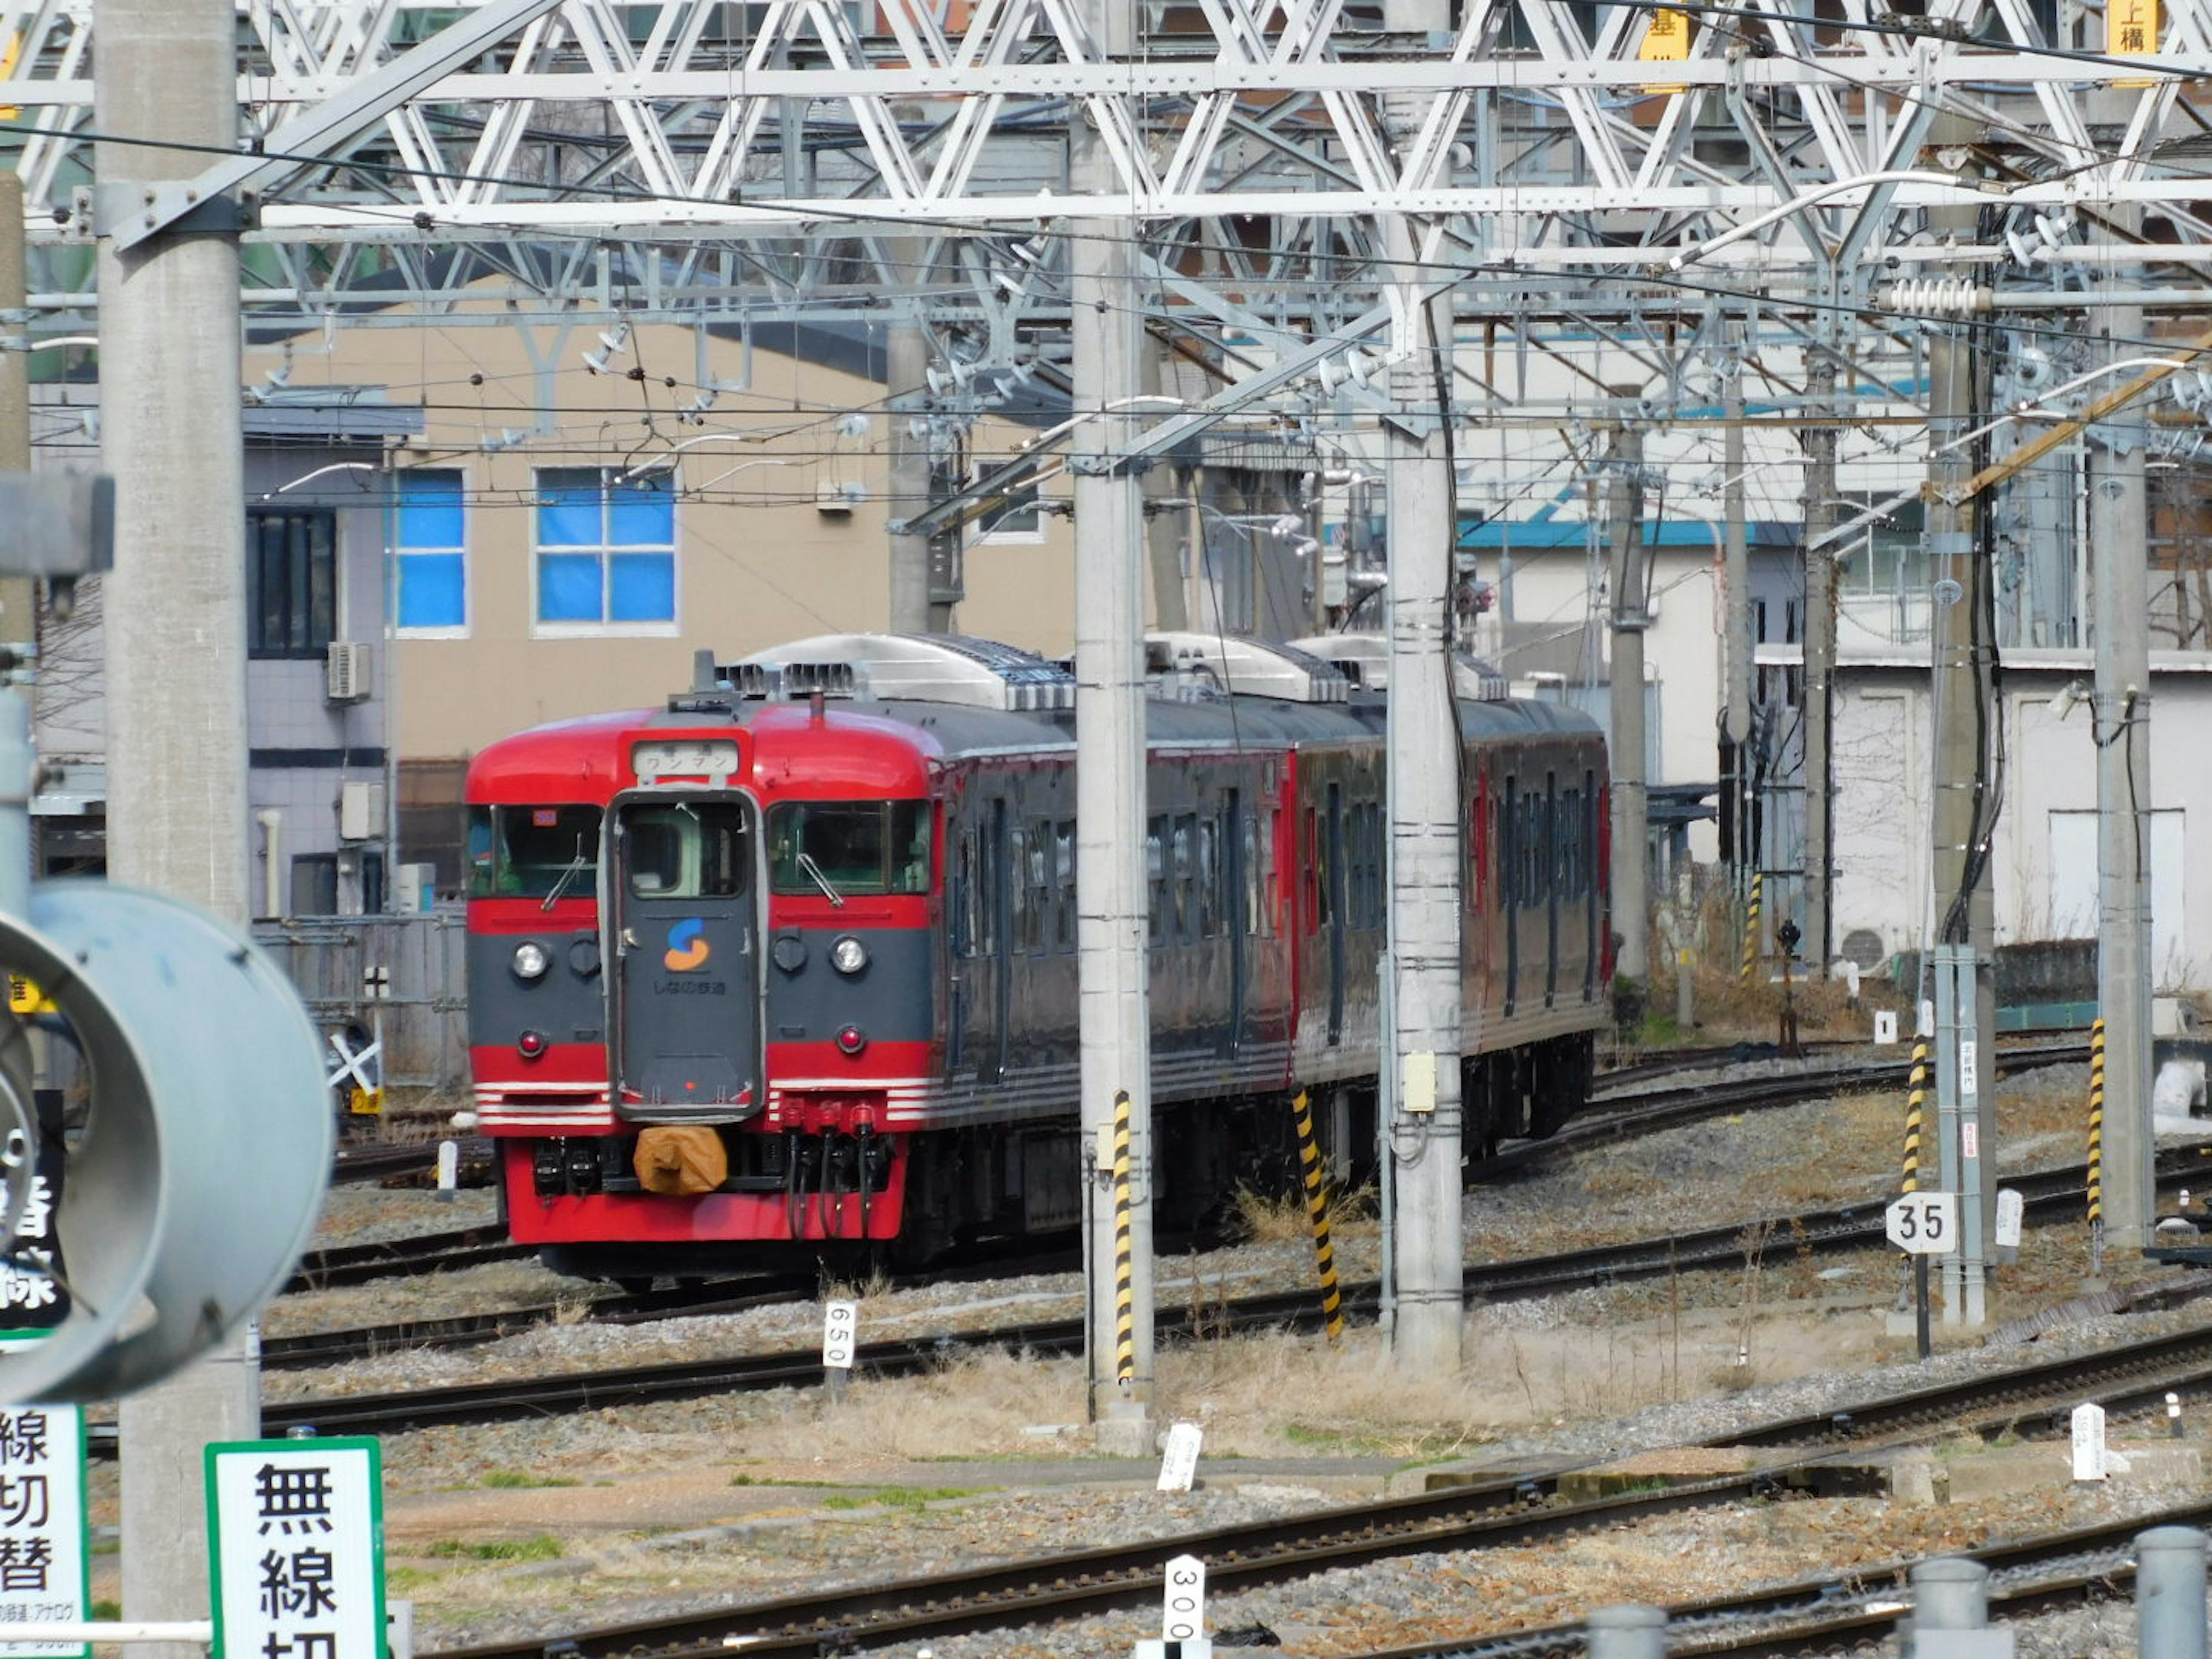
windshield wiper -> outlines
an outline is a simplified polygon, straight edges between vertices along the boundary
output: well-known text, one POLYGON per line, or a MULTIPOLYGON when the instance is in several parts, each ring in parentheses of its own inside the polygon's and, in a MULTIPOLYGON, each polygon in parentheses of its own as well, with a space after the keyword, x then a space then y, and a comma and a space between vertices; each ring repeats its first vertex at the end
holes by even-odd
POLYGON ((561 874, 541 903, 541 912, 550 911, 556 901, 562 897, 574 878, 586 867, 588 861, 585 854, 580 849, 576 855, 561 874))
POLYGON ((801 871, 811 879, 836 908, 843 908, 846 900, 809 854, 800 852, 797 856, 797 862, 801 871))

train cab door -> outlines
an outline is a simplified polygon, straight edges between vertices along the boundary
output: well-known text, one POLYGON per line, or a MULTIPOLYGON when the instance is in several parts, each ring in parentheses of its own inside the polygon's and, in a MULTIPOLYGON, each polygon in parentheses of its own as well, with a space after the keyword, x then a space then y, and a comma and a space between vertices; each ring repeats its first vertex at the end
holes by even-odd
POLYGON ((1333 1047, 1340 1042, 1344 1029, 1346 969, 1345 852, 1345 828, 1341 784, 1332 781, 1328 790, 1321 890, 1325 908, 1328 982, 1328 1042, 1333 1047))
POLYGON ((982 871, 984 948, 990 1020, 978 1053, 979 1075, 987 1081, 1002 1079, 1007 1058, 1012 1008, 1012 852, 1008 801, 1002 795, 989 802, 987 846, 982 871))
POLYGON ((1556 774, 1547 771, 1545 775, 1545 791, 1540 808, 1543 888, 1546 910, 1545 1006, 1553 1006, 1557 997, 1560 951, 1561 847, 1567 831, 1562 819, 1556 774))
POLYGON ((1517 775, 1510 774, 1504 778, 1498 821, 1498 908, 1504 921, 1504 950, 1502 1012, 1509 1017, 1516 1011, 1518 990, 1519 954, 1519 910, 1523 895, 1522 799, 1517 775))
POLYGON ((1242 1050, 1247 1004, 1248 930, 1249 923, 1246 888, 1248 850, 1243 830, 1246 821, 1243 791, 1231 788, 1224 794, 1217 842, 1219 866, 1215 873, 1223 898, 1218 913, 1227 931, 1230 989, 1225 1057, 1233 1058, 1242 1050))
POLYGON ((614 810, 614 854, 609 882, 609 943, 613 996, 610 1060, 625 1115, 641 1121, 721 1121, 752 1114, 763 1105, 757 874, 757 811, 744 797, 729 793, 678 796, 665 792, 618 800, 614 810))

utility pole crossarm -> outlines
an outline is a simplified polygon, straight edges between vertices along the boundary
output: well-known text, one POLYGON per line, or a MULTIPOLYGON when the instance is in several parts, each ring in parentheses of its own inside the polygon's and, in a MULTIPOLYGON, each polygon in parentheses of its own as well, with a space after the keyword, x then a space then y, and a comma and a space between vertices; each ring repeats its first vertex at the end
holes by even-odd
POLYGON ((2186 346, 2176 348, 2178 361, 2148 368, 2134 379, 2092 401, 2077 415, 2057 422, 2003 458, 1980 471, 1953 491, 1941 494, 1933 480, 1923 485, 1923 499, 1931 504, 1960 506, 2012 477, 2118 410, 2155 388, 2203 353, 2212 352, 2212 331, 2208 331, 2186 346))
POLYGON ((557 7, 562 0, 493 0, 380 68, 350 80, 342 91, 278 125, 261 140, 260 151, 223 160, 191 179, 95 186, 96 225, 124 251, 224 200, 314 161, 329 158, 375 121, 504 39, 557 7))

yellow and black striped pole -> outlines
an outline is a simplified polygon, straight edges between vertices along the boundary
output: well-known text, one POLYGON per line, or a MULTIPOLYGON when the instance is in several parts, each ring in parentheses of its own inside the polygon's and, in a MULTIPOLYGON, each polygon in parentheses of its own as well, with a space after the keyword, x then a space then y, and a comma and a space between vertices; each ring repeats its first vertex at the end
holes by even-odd
POLYGON ((2101 1200, 2102 1121, 2104 1109, 2106 1024, 2101 1015, 2093 1022, 2090 1050, 2089 1122, 2087 1171, 2087 1217, 2089 1224, 2092 1274, 2100 1273, 2103 1236, 2101 1200))
POLYGON ((1293 1100, 1306 1200, 1316 1255, 1317 1270, 1328 1338, 1333 1343, 1340 1338, 1343 1328, 1340 1292, 1334 1259, 1328 1212, 1328 1196, 1316 1143, 1308 1092, 1301 1091, 1293 1100))
POLYGON ((1751 877, 1741 951, 1741 980, 1747 982, 1753 977, 1759 957, 1759 940, 1762 902, 1763 872, 1754 872, 1751 877))
POLYGON ((1127 1091, 1117 1091, 1114 1103, 1113 1170, 1115 1215, 1115 1375, 1118 1386, 1126 1395, 1133 1389, 1135 1378, 1135 1359, 1131 1207, 1131 1103, 1127 1091))
POLYGON ((1925 1038, 1916 1039, 1909 1074, 1907 1107, 1903 1164, 1902 1192, 1909 1194, 1917 1191, 1924 1103, 1929 1067, 1929 1051, 1925 1038))

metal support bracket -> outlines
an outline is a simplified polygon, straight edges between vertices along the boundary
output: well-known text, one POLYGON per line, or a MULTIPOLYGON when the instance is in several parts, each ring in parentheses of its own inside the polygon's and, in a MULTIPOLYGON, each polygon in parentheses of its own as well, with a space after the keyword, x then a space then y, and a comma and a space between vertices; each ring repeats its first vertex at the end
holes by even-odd
POLYGON ((562 0, 491 0, 434 36, 373 71, 349 80, 342 91, 275 128, 263 139, 259 152, 226 158, 190 179, 103 186, 95 193, 95 233, 125 250, 161 232, 190 228, 213 231, 223 226, 185 223, 219 200, 243 200, 257 194, 261 185, 303 167, 327 160, 386 114, 559 4, 562 0))

